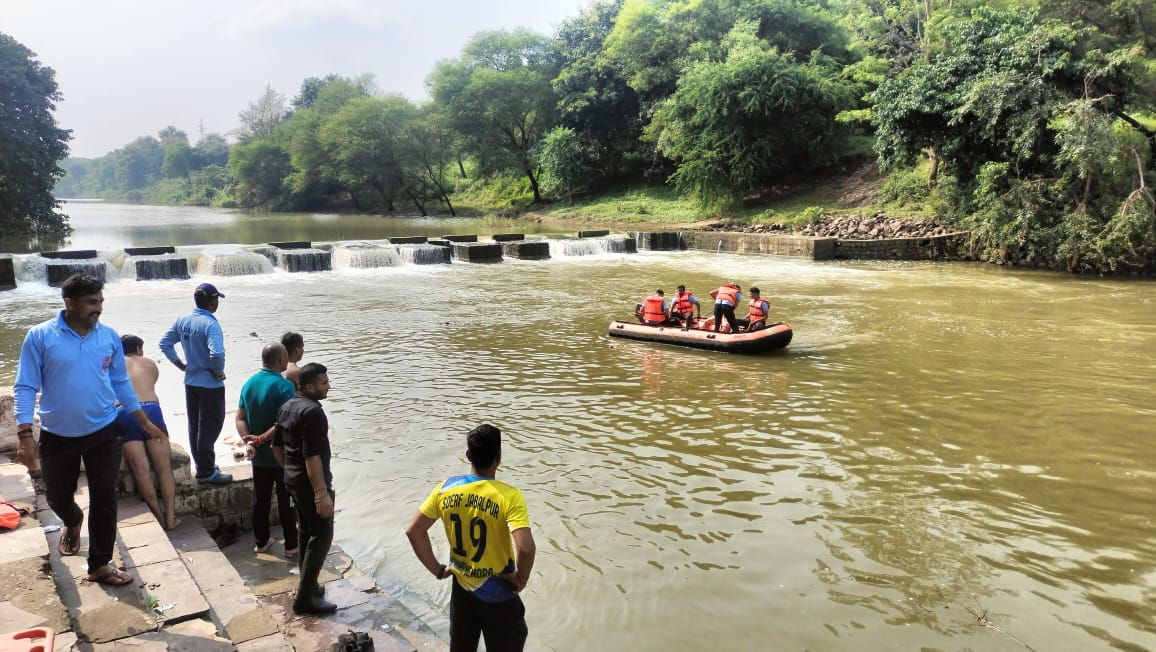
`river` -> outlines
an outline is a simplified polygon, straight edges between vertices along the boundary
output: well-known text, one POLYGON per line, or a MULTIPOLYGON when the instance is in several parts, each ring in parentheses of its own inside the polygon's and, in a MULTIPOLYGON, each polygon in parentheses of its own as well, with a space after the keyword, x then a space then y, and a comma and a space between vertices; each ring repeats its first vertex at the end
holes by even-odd
MULTIPOLYGON (((832 262, 694 251, 562 257, 486 265, 461 264, 210 278, 227 295, 218 314, 227 337, 227 401, 234 406, 241 383, 259 367, 259 348, 290 328, 305 334, 307 359, 328 365, 333 386, 329 400, 338 508, 335 540, 393 593, 444 622, 450 584, 437 582, 415 561, 402 531, 429 490, 445 476, 466 471, 464 432, 486 420, 502 428, 506 440, 500 477, 525 491, 539 553, 525 593, 531 650, 1021 650, 1156 649, 1156 401, 1156 287, 1150 282, 1076 277, 968 264, 832 262), (700 297, 729 280, 761 287, 775 318, 791 322, 796 336, 786 351, 746 358, 607 338, 607 325, 656 288, 685 284, 700 297)), ((391 235, 512 231, 512 225, 312 215, 262 216, 208 209, 71 204, 74 248, 379 238, 391 235)), ((161 360, 155 343, 174 318, 191 309, 193 281, 113 281, 106 287, 105 324, 143 336, 148 356, 161 360)), ((11 382, 23 332, 60 308, 58 290, 23 281, 18 289, 0 294, 0 382, 11 382)), ((176 441, 185 441, 180 373, 164 362, 158 390, 176 441)))

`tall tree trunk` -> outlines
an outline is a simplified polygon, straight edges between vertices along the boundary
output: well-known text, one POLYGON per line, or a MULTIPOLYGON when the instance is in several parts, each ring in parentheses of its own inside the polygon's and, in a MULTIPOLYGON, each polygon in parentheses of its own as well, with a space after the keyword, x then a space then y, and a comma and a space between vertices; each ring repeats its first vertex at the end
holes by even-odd
POLYGON ((937 185, 939 169, 939 162, 934 145, 925 150, 928 156, 929 162, 929 167, 927 183, 929 189, 934 189, 937 185))
POLYGON ((468 178, 465 170, 463 161, 460 155, 457 158, 457 162, 459 170, 460 176, 463 179, 468 178))
POLYGON ((525 172, 530 182, 533 194, 533 203, 537 204, 541 203, 541 196, 538 181, 530 167, 526 165, 525 172))

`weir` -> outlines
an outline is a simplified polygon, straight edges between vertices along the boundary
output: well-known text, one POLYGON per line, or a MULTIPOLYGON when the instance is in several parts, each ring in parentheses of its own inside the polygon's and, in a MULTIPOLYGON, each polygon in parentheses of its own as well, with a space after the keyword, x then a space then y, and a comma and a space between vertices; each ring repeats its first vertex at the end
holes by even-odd
POLYGON ((387 267, 395 267, 405 264, 402 257, 395 246, 383 246, 367 243, 337 243, 332 251, 333 257, 332 261, 335 268, 348 268, 363 269, 387 267))
POLYGON ((332 254, 328 251, 312 248, 296 248, 292 249, 277 249, 277 258, 278 266, 289 272, 309 272, 328 271, 332 269, 332 254))
POLYGON ((199 274, 204 275, 227 276, 240 276, 272 273, 274 269, 270 260, 261 254, 250 251, 233 249, 228 251, 217 251, 207 250, 202 253, 197 261, 196 267, 199 274))
POLYGON ((126 257, 121 268, 122 274, 132 277, 139 281, 146 280, 190 279, 188 258, 181 256, 170 254, 162 254, 160 255, 131 255, 126 257))
POLYGON ((430 244, 403 244, 398 246, 398 250, 401 257, 406 263, 417 265, 440 264, 447 264, 451 262, 451 251, 449 247, 430 244))

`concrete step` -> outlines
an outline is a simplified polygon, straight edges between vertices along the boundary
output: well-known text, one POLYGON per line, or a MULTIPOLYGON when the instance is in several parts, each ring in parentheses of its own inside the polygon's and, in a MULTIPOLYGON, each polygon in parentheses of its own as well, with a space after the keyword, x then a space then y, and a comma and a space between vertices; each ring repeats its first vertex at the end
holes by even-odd
POLYGON ((134 499, 122 499, 118 506, 118 543, 126 569, 133 573, 144 594, 145 603, 156 615, 158 619, 169 625, 192 619, 208 617, 209 606, 190 573, 172 545, 166 532, 142 501, 134 499))
POLYGON ((172 543, 202 594, 209 603, 211 617, 221 635, 229 639, 241 649, 261 650, 268 649, 282 652, 289 648, 276 623, 204 528, 195 519, 189 518, 169 534, 172 543))

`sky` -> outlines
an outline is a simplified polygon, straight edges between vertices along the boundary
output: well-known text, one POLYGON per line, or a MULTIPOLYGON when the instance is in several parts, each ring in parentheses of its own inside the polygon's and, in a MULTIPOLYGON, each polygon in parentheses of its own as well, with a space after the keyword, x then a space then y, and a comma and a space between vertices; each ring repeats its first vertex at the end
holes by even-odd
POLYGON ((226 134, 238 127, 237 115, 271 86, 289 100, 297 94, 303 79, 335 73, 344 76, 373 75, 380 92, 398 92, 416 101, 428 98, 424 81, 439 60, 459 57, 462 47, 476 32, 524 27, 550 35, 563 20, 579 14, 586 0, 183 0, 0 0, 0 29, 33 51, 41 64, 53 68, 62 98, 55 115, 60 128, 72 129, 71 157, 97 157, 171 125, 186 132, 194 145, 202 133, 226 134))

